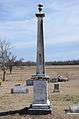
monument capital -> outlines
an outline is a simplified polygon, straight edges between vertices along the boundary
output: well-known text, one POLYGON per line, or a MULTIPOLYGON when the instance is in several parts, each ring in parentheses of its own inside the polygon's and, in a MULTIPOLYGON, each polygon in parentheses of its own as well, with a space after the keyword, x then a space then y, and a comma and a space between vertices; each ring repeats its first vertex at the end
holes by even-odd
POLYGON ((40 13, 42 10, 43 5, 42 4, 38 4, 38 9, 40 13))
POLYGON ((45 17, 45 15, 46 14, 42 13, 42 9, 43 5, 42 4, 38 4, 38 11, 40 12, 36 13, 36 17, 45 17))

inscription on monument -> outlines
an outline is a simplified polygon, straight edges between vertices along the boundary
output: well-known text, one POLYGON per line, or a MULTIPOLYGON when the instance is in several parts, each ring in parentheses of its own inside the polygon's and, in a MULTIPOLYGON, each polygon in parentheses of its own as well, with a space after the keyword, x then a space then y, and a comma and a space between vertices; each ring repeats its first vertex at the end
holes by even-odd
POLYGON ((38 80, 39 81, 34 81, 34 102, 32 103, 37 104, 45 104, 47 101, 47 82, 46 81, 38 80))

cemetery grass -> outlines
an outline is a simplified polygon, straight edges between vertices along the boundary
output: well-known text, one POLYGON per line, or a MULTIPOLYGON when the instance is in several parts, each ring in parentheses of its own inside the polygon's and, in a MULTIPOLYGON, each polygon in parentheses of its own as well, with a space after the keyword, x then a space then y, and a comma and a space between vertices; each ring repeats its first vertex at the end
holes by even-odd
MULTIPOLYGON (((53 83, 48 82, 48 93, 49 99, 51 103, 52 109, 52 113, 47 115, 20 115, 17 113, 12 115, 0 116, 0 119, 75 119, 79 119, 79 115, 69 115, 65 114, 64 109, 68 108, 68 106, 73 105, 78 105, 79 103, 79 66, 77 65, 71 65, 67 66, 47 66, 45 67, 46 71, 46 74, 50 76, 51 78, 57 76, 59 74, 65 77, 68 77, 69 79, 69 81, 65 82, 60 82, 60 92, 56 93, 53 93, 53 83)), ((2 85, 0 87, 0 113, 10 111, 24 109, 22 108, 27 107, 32 103, 33 93, 33 87, 31 86, 26 87, 29 89, 29 93, 25 94, 11 94, 11 89, 15 84, 20 83, 25 86, 26 84, 26 80, 31 78, 31 75, 35 73, 35 67, 33 66, 27 67, 23 66, 25 67, 13 67, 13 70, 11 76, 7 70, 6 77, 6 81, 2 82, 2 85)), ((0 78, 2 78, 2 71, 0 71, 0 78)))

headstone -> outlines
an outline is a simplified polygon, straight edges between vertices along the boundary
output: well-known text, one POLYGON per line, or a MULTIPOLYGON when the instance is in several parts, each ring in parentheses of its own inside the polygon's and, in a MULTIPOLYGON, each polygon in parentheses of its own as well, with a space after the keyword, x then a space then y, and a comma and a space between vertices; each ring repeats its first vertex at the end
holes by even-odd
POLYGON ((15 87, 11 89, 11 93, 28 93, 28 89, 24 86, 20 85, 22 84, 18 84, 14 86, 15 87))
POLYGON ((59 92, 59 83, 54 83, 54 88, 53 92, 59 92))
POLYGON ((33 86, 33 79, 30 79, 26 80, 26 85, 29 86, 33 86))
POLYGON ((69 108, 64 110, 66 111, 65 112, 69 114, 74 113, 72 114, 78 113, 79 115, 79 105, 74 105, 76 106, 69 106, 69 108))

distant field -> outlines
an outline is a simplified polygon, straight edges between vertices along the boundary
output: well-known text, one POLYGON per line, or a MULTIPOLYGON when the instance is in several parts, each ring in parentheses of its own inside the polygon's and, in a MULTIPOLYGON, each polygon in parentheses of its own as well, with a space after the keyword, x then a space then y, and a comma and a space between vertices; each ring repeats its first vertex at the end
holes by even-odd
MULTIPOLYGON (((46 74, 50 76, 51 78, 58 75, 59 74, 65 77, 68 77, 69 79, 69 81, 67 82, 61 82, 60 85, 60 92, 58 93, 53 93, 53 83, 49 83, 48 85, 49 91, 48 89, 49 96, 50 102, 51 100, 52 110, 52 114, 46 115, 40 115, 34 116, 36 115, 23 115, 21 116, 17 114, 13 115, 1 116, 0 119, 79 119, 79 116, 77 115, 66 115, 63 110, 70 105, 77 104, 79 104, 79 66, 77 65, 70 65, 68 66, 46 66, 46 74)), ((11 75, 10 75, 8 70, 6 76, 6 81, 1 83, 3 84, 0 87, 0 112, 4 112, 12 110, 16 110, 21 109, 25 107, 30 105, 32 103, 33 91, 33 87, 26 87, 29 89, 29 93, 27 94, 12 94, 10 93, 11 89, 14 85, 18 83, 22 83, 22 85, 25 85, 26 83, 25 81, 31 77, 31 75, 35 73, 35 67, 33 66, 29 66, 31 67, 17 67, 19 68, 14 67, 11 75)), ((0 73, 0 79, 2 76, 2 70, 0 73)))

